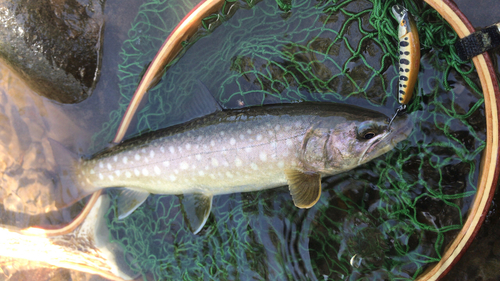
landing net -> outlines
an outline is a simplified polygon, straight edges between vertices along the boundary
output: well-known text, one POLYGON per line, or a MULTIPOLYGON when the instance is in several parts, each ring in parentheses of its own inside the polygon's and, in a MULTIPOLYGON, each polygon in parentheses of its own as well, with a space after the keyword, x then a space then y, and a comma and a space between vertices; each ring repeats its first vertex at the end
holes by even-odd
MULTIPOLYGON (((421 71, 409 112, 419 118, 412 134, 389 153, 350 172, 324 179, 321 199, 312 209, 302 211, 294 206, 286 187, 258 192, 215 196, 209 221, 199 235, 192 235, 183 220, 181 204, 176 196, 150 196, 146 203, 124 220, 116 220, 113 207, 108 214, 108 224, 112 234, 111 240, 122 244, 130 267, 146 278, 180 280, 403 280, 415 278, 429 265, 439 260, 444 248, 461 228, 475 194, 486 129, 483 100, 478 78, 472 63, 460 61, 453 46, 458 37, 436 11, 422 2, 381 0, 312 1, 305 0, 226 1, 221 11, 207 18, 195 39, 185 43, 186 51, 169 68, 159 84, 149 91, 148 101, 138 114, 136 132, 150 131, 180 123, 196 115, 198 106, 192 97, 200 93, 200 81, 225 108, 232 108, 298 101, 319 101, 355 104, 391 115, 398 105, 396 98, 398 79, 397 24, 391 12, 392 5, 402 4, 415 16, 422 48, 421 71)), ((123 60, 119 68, 121 101, 99 133, 94 138, 95 146, 100 147, 110 141, 140 79, 140 74, 172 30, 193 5, 187 2, 149 1, 141 7, 121 51, 123 60)))

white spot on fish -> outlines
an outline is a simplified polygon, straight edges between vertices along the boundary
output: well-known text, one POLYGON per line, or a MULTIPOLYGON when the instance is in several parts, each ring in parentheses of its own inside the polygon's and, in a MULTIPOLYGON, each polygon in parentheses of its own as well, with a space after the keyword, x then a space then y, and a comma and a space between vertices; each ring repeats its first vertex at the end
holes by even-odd
POLYGON ((235 161, 235 165, 238 167, 242 166, 242 161, 238 158, 236 158, 235 161))
POLYGON ((267 154, 264 152, 260 152, 259 157, 261 161, 267 161, 267 154))
POLYGON ((175 151, 174 147, 172 146, 170 146, 169 149, 169 151, 173 154, 175 151))
POLYGON ((214 140, 211 140, 210 144, 212 147, 216 145, 215 144, 214 140))
POLYGON ((276 141, 272 141, 270 144, 273 149, 276 149, 277 148, 277 144, 276 141))
POLYGON ((144 154, 146 153, 146 149, 144 148, 140 151, 144 154))
POLYGON ((199 176, 203 176, 206 174, 201 170, 199 171, 198 172, 199 176))
POLYGON ((115 173, 118 178, 121 174, 121 171, 120 170, 116 170, 115 173))
POLYGON ((137 161, 139 161, 141 157, 140 156, 139 154, 135 154, 134 159, 137 161))
POLYGON ((252 132, 249 128, 247 131, 248 134, 251 134, 252 132))
POLYGON ((161 145, 160 150, 163 154, 165 151, 164 147, 162 146, 161 145))
POLYGON ((122 160, 124 164, 127 164, 128 160, 129 159, 125 156, 125 158, 124 156, 122 160))
POLYGON ((251 163, 250 167, 254 170, 257 170, 258 168, 258 167, 255 163, 251 163))
POLYGON ((268 131, 268 133, 271 137, 273 134, 273 132, 272 131, 268 131))
POLYGON ((202 136, 199 136, 197 139, 198 142, 202 140, 202 136))
POLYGON ((161 173, 161 171, 159 167, 158 166, 154 166, 154 172, 158 175, 162 174, 161 173))
POLYGON ((286 145, 288 146, 292 146, 293 144, 292 140, 291 139, 287 139, 286 141, 286 145))
POLYGON ((156 153, 152 150, 151 149, 149 156, 151 157, 149 158, 154 158, 155 154, 156 153))
POLYGON ((189 143, 186 144, 186 149, 189 150, 191 149, 191 144, 189 143))
POLYGON ((108 170, 112 170, 112 167, 110 163, 108 163, 107 166, 108 170))
POLYGON ((278 167, 280 168, 284 168, 284 161, 279 161, 277 164, 278 167))
POLYGON ((250 147, 246 147, 245 150, 248 154, 249 153, 252 151, 252 148, 250 147))
POLYGON ((180 169, 185 170, 189 168, 189 167, 188 163, 184 162, 181 162, 180 165, 180 169))
POLYGON ((129 178, 131 177, 131 173, 128 171, 126 171, 125 174, 126 177, 129 178))
POLYGON ((149 175, 149 171, 145 168, 142 169, 142 173, 144 176, 148 176, 149 175))
POLYGON ((100 168, 103 168, 104 166, 102 162, 100 162, 99 165, 100 168))
POLYGON ((233 178, 233 175, 228 171, 227 173, 226 171, 226 176, 229 178, 233 178))
POLYGON ((256 140, 258 141, 262 140, 262 136, 263 135, 259 134, 256 136, 256 140))
POLYGON ((140 175, 140 171, 138 169, 134 169, 134 173, 137 177, 138 176, 140 175))
POLYGON ((90 172, 90 174, 95 174, 95 173, 94 169, 91 169, 90 172))
POLYGON ((176 177, 174 175, 170 175, 169 178, 172 182, 176 180, 176 177))
POLYGON ((229 165, 230 164, 226 161, 223 161, 223 166, 228 167, 229 165))
POLYGON ((118 161, 118 157, 115 155, 113 158, 114 162, 117 162, 118 161))
POLYGON ((279 124, 275 126, 275 131, 279 131, 281 127, 280 126, 279 124))
POLYGON ((239 138, 242 140, 246 139, 244 138, 246 137, 242 134, 240 134, 239 138))
POLYGON ((214 167, 217 167, 219 164, 217 159, 216 158, 212 158, 211 163, 214 167))
POLYGON ((180 145, 178 148, 179 152, 182 152, 182 147, 180 145))
POLYGON ((103 177, 102 173, 99 173, 99 179, 101 179, 102 181, 103 177))
POLYGON ((200 154, 198 154, 195 156, 196 160, 201 160, 202 158, 200 154))
POLYGON ((210 178, 215 179, 216 178, 214 174, 209 174, 210 178))
POLYGON ((114 177, 112 175, 108 175, 108 178, 112 181, 114 181, 114 177))
POLYGON ((169 161, 165 161, 161 164, 163 164, 163 166, 168 167, 170 165, 169 161))
POLYGON ((233 145, 237 144, 236 143, 236 140, 233 138, 230 139, 230 144, 233 145))
POLYGON ((225 132, 223 131, 221 131, 220 134, 222 136, 224 136, 225 132))

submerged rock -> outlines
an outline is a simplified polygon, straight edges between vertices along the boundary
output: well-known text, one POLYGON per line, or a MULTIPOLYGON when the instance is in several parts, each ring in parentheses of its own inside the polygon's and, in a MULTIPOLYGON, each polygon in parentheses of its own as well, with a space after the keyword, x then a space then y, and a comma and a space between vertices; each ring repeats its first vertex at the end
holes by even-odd
POLYGON ((101 51, 104 20, 103 16, 104 0, 0 0, 0 59, 4 62, 26 82, 35 92, 48 98, 63 103, 78 103, 90 96, 99 76, 101 60, 101 51))

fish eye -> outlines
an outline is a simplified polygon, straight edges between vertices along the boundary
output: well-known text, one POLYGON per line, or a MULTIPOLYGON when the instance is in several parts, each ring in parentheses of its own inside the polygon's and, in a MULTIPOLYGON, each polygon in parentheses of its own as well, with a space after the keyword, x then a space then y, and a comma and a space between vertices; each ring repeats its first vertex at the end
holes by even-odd
POLYGON ((379 130, 379 126, 376 123, 372 122, 363 122, 365 123, 361 123, 357 129, 357 138, 360 140, 368 140, 373 138, 377 135, 379 130))
POLYGON ((375 135, 375 133, 371 132, 369 132, 364 135, 364 139, 370 139, 374 137, 375 135))

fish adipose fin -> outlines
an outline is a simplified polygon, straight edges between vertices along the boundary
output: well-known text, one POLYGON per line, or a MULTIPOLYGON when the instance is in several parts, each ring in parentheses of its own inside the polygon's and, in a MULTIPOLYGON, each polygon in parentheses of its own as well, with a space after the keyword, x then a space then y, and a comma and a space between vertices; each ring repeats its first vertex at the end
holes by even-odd
POLYGON ((320 197, 321 193, 321 178, 320 174, 314 173, 309 174, 296 170, 292 170, 290 169, 285 171, 286 177, 288 182, 290 193, 296 207, 305 209, 310 208, 316 204, 320 197))
POLYGON ((130 215, 134 211, 146 200, 150 193, 148 192, 134 190, 128 189, 123 189, 120 194, 118 198, 117 205, 117 209, 118 219, 123 219, 130 215))
POLYGON ((183 209, 184 217, 193 233, 196 234, 202 229, 206 222, 210 213, 212 205, 212 200, 213 196, 209 196, 204 194, 198 193, 193 194, 186 194, 180 197, 182 209, 183 209))

